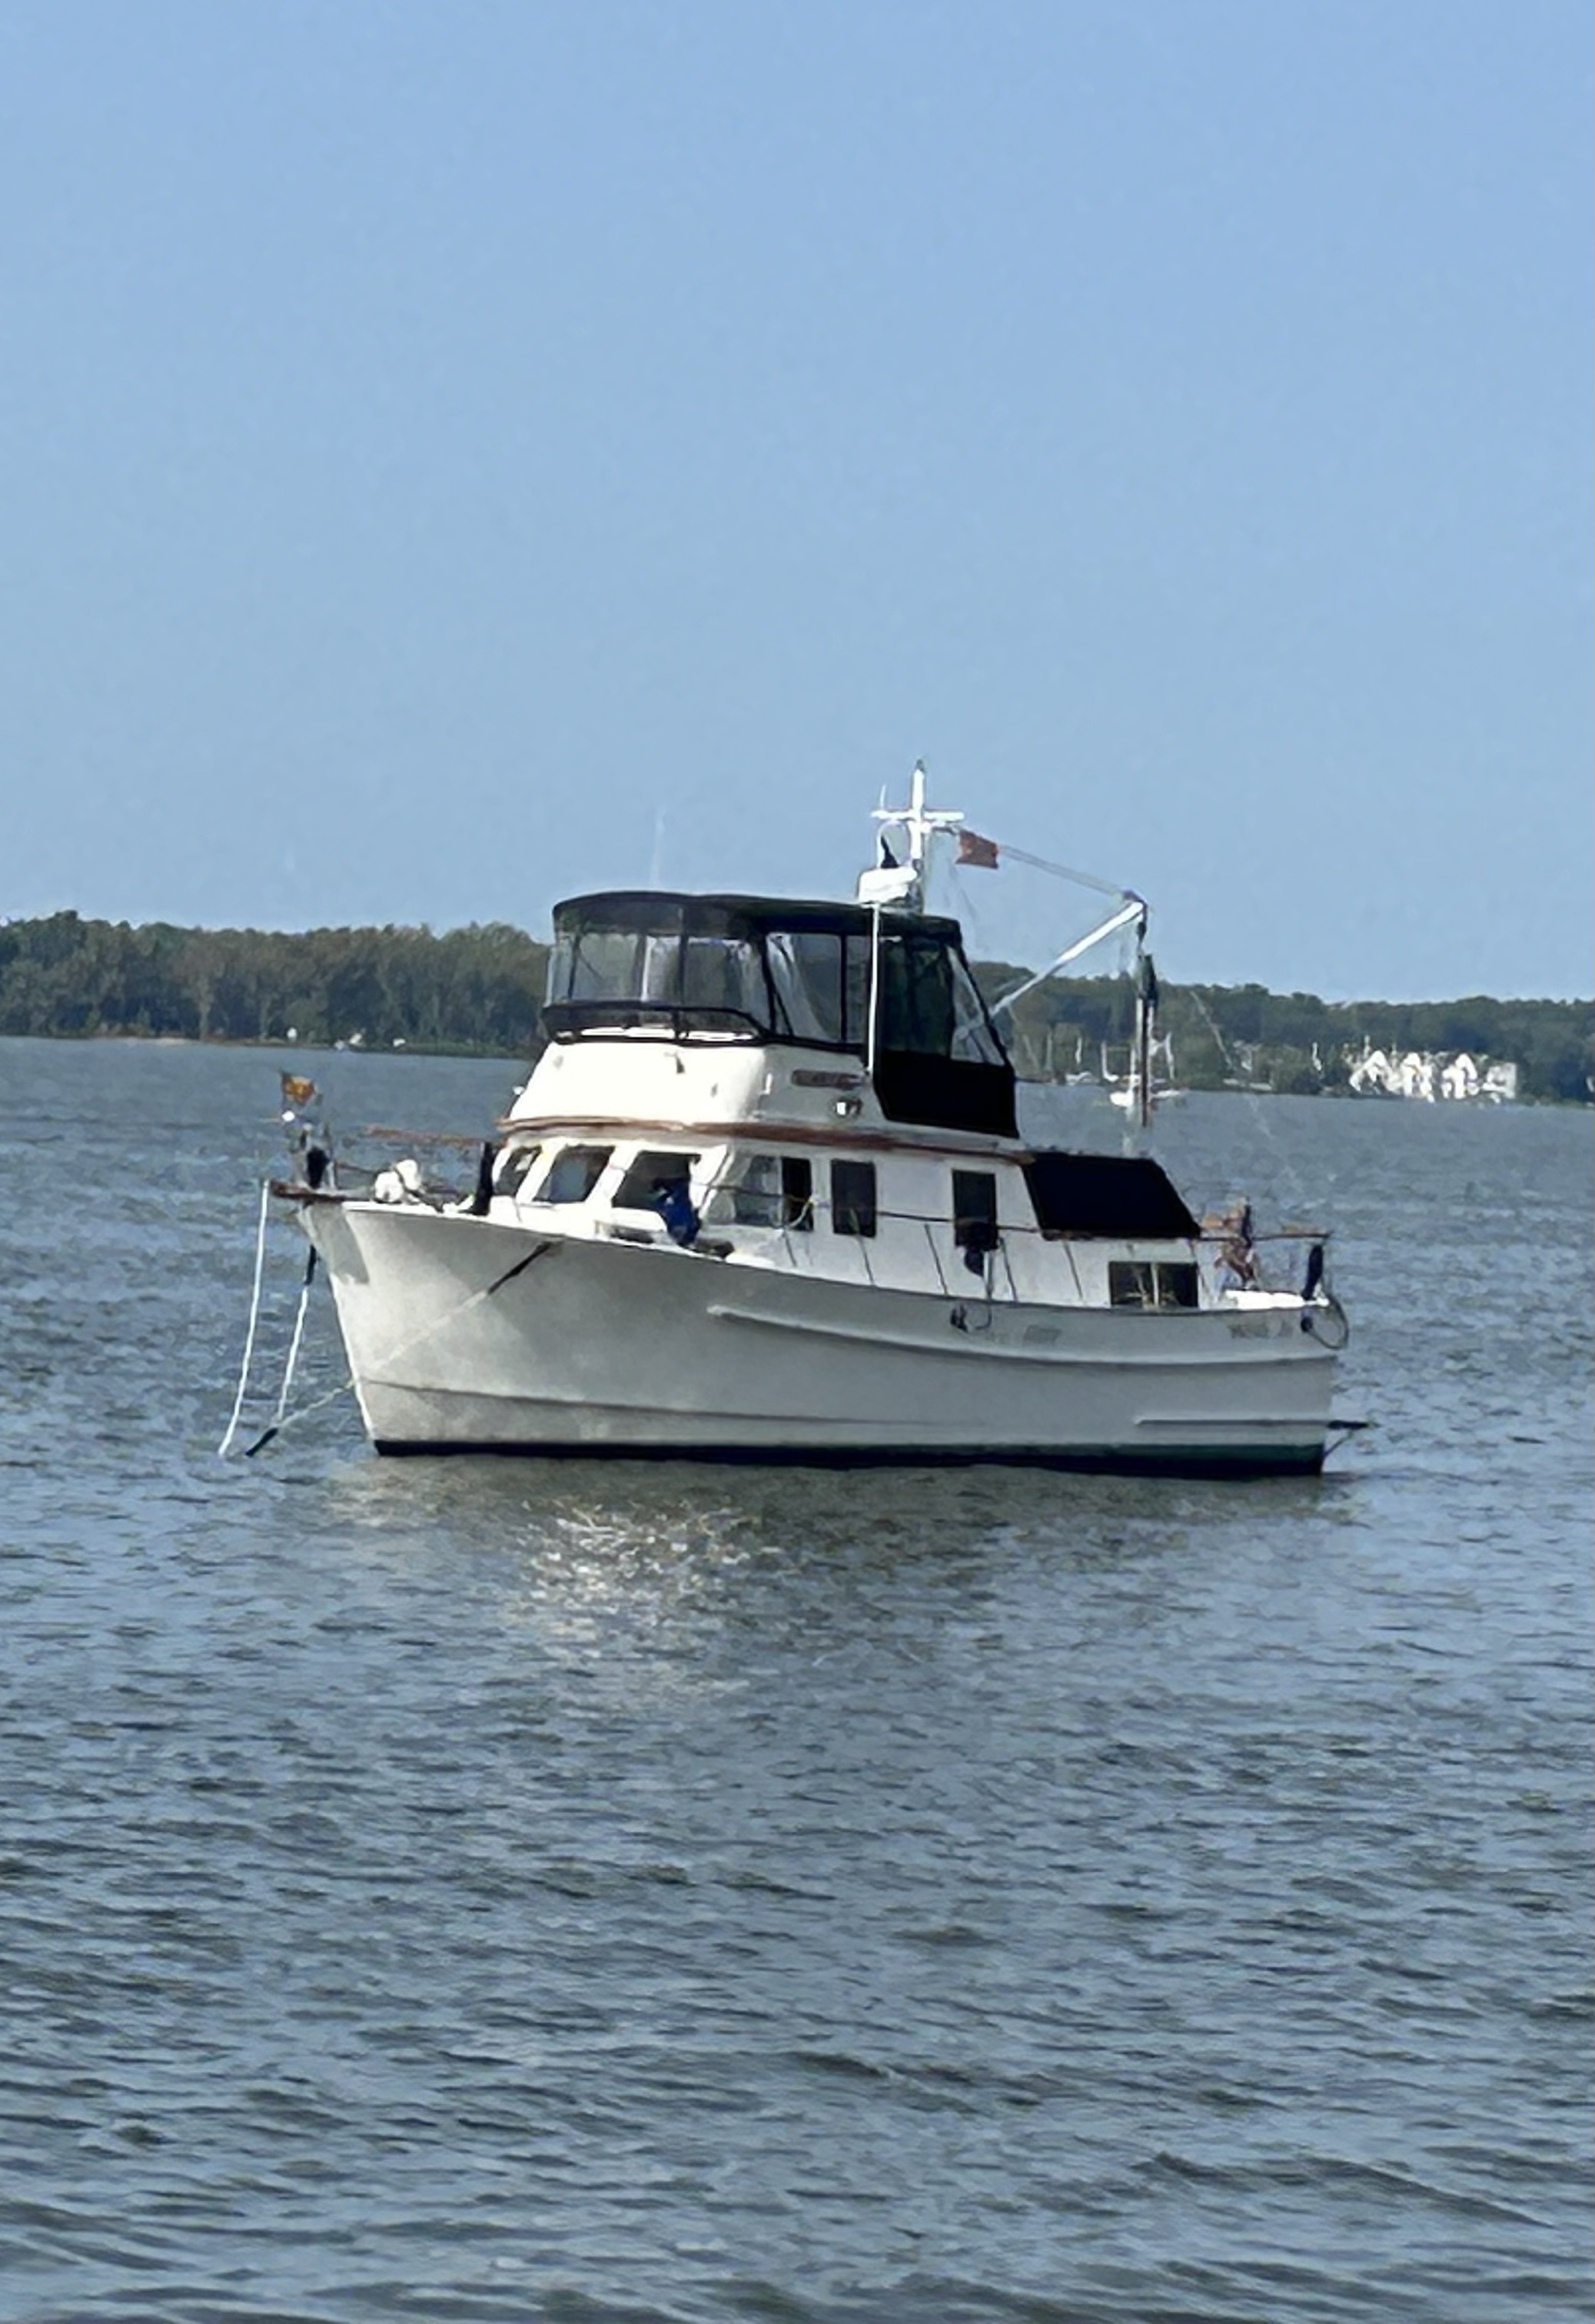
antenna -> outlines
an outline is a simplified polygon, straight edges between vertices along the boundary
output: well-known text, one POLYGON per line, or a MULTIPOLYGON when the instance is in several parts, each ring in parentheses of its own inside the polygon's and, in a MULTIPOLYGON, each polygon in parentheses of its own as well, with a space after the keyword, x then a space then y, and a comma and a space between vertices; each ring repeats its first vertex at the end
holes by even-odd
POLYGON ((911 909, 922 908, 930 842, 937 834, 956 832, 965 822, 962 811, 928 807, 926 803, 927 779, 924 761, 916 761, 910 779, 908 805, 903 808, 888 808, 883 802, 871 813, 878 830, 877 863, 859 876, 857 900, 877 906, 898 904, 911 909), (889 826, 901 829, 908 838, 908 861, 904 864, 887 858, 880 844, 889 826))

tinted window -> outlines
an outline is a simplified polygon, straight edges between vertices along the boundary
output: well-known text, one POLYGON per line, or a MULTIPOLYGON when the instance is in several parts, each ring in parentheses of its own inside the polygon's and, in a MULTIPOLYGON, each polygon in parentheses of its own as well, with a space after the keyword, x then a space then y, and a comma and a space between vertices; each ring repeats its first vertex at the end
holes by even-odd
POLYGON ((994 1250, 998 1240, 997 1215, 997 1186, 994 1174, 955 1170, 952 1173, 954 1240, 958 1247, 982 1251, 994 1250))
POLYGON ((645 1150, 638 1153, 626 1169, 613 1198, 614 1206, 655 1212, 658 1208, 657 1180, 670 1183, 689 1181, 699 1159, 696 1153, 645 1150))
POLYGON ((872 1163, 834 1161, 831 1166, 832 1228, 836 1233, 866 1238, 876 1234, 876 1170, 872 1163))
POLYGON ((501 1194, 513 1195, 518 1193, 541 1152, 540 1144, 511 1149, 501 1160, 494 1183, 494 1190, 501 1194))
POLYGON ((782 1223, 789 1228, 807 1231, 813 1228, 813 1167, 807 1157, 784 1157, 781 1163, 782 1223))
POLYGON ((607 1165, 613 1148, 575 1146, 565 1148, 556 1158, 538 1192, 537 1200, 553 1204, 578 1204, 586 1201, 607 1165))

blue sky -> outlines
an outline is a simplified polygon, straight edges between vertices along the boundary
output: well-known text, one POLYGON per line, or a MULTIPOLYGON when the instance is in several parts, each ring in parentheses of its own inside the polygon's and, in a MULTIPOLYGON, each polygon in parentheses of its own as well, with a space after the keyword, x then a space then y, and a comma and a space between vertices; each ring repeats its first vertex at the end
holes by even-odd
MULTIPOLYGON (((1166 976, 1389 997, 1591 991, 1591 23, 1581 0, 321 0, 250 7, 14 0, 0 15, 0 911, 269 926, 508 919, 541 933, 558 895, 609 884, 847 892, 881 784, 899 791, 916 757, 982 831, 1140 889, 1166 976)), ((1081 927, 1090 899, 978 873, 981 948, 1032 954, 1081 927)))

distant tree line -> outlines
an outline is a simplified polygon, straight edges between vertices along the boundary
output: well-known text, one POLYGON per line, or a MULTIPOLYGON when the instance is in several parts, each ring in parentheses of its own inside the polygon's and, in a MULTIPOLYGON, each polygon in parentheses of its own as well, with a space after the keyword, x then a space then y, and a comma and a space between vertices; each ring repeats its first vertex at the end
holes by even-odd
MULTIPOLYGON (((424 927, 318 929, 300 934, 113 924, 66 913, 0 924, 0 1035, 137 1035, 243 1041, 359 1042, 373 1047, 528 1056, 536 1049, 548 947, 505 924, 474 926, 438 935, 424 927)), ((1164 986, 1157 1022, 1172 1047, 1174 1078, 1184 1087, 1255 1086, 1328 1093, 1345 1087, 1349 1059, 1362 1047, 1453 1052, 1518 1063, 1524 1097, 1589 1103, 1595 1068, 1595 1002, 1463 999, 1445 1002, 1329 1004, 1308 993, 1276 994, 1261 987, 1164 986)), ((1002 1026, 1021 1073, 1040 1077, 1125 1070, 1133 1023, 1133 987, 1123 978, 1052 980, 1020 1001, 1002 1026)), ((985 963, 976 972, 990 999, 1022 981, 1023 969, 985 963)))
MULTIPOLYGON (((1163 982, 1157 996, 1157 1024, 1173 1051, 1173 1077, 1181 1087, 1214 1088, 1237 1084, 1300 1093, 1333 1093, 1346 1090, 1351 1063, 1366 1046, 1397 1054, 1467 1052, 1476 1061, 1514 1061, 1520 1068, 1519 1094, 1528 1099, 1589 1103, 1595 1073, 1595 1002, 1477 997, 1445 1001, 1329 1003, 1307 993, 1277 994, 1256 983, 1229 988, 1163 982)), ((1124 1072, 1134 1024, 1134 987, 1129 977, 1051 981, 1019 1001, 1003 1028, 1020 1073, 1061 1079, 1073 1070, 1124 1072)), ((1022 981, 1025 971, 983 964, 976 973, 990 1000, 1022 981)))
POLYGON ((424 927, 318 929, 300 934, 110 924, 68 913, 0 925, 0 1033, 77 1036, 115 1034, 328 1045, 355 1039, 367 1045, 524 1055, 535 1038, 549 948, 506 925, 473 926, 439 936, 424 927))

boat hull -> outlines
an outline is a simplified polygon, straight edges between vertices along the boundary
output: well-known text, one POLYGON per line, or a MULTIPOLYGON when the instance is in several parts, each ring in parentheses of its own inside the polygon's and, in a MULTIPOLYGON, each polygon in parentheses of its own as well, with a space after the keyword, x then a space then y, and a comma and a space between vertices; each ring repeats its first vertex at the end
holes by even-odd
POLYGON ((1142 1311, 1044 1305, 850 1284, 650 1244, 558 1236, 419 1207, 333 1203, 308 1206, 305 1225, 329 1273, 365 1430, 383 1453, 477 1452, 847 1463, 1000 1461, 1083 1468, 1256 1475, 1316 1471, 1325 1452, 1334 1359, 1299 1305, 1263 1310, 1142 1311))

